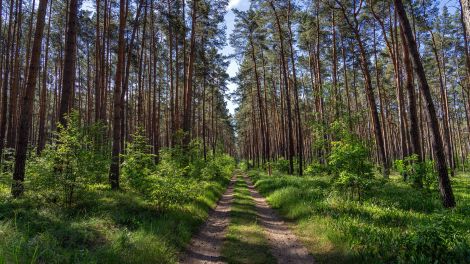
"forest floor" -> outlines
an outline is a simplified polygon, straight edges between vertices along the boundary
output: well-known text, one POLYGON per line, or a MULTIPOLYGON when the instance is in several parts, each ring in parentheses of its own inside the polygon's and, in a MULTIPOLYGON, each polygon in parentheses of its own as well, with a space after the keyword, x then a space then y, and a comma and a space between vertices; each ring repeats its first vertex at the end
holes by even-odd
POLYGON ((226 192, 199 232, 194 236, 186 250, 181 257, 180 263, 300 263, 315 263, 313 258, 277 214, 268 204, 265 199, 255 189, 252 182, 244 172, 236 171, 226 192))
POLYGON ((457 203, 456 208, 449 210, 442 208, 436 187, 429 190, 418 190, 407 183, 397 174, 392 175, 390 179, 386 181, 378 177, 371 185, 362 201, 350 200, 342 192, 337 190, 331 177, 326 175, 290 176, 276 171, 271 176, 263 171, 252 170, 248 173, 256 188, 266 199, 271 207, 282 216, 288 226, 306 247, 317 263, 470 263, 470 217, 470 173, 460 173, 451 179, 457 203))
POLYGON ((105 185, 92 185, 71 210, 64 208, 59 204, 46 203, 39 192, 28 191, 22 199, 11 199, 7 177, 0 176, 0 264, 7 263, 119 263, 127 264, 144 263, 158 263, 165 264, 178 262, 180 253, 207 218, 209 213, 229 185, 230 176, 207 182, 199 182, 200 196, 191 198, 182 206, 172 207, 162 211, 136 193, 130 190, 112 191, 105 185))

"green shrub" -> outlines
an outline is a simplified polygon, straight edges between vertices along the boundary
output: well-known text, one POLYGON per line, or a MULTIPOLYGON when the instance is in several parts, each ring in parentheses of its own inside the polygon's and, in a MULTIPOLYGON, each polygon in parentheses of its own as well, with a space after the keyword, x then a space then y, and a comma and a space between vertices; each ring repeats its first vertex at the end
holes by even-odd
POLYGON ((274 162, 274 168, 280 172, 284 173, 288 173, 289 171, 289 160, 283 159, 285 158, 281 158, 274 162))
POLYGON ((155 169, 155 156, 151 152, 152 146, 148 144, 148 139, 143 134, 143 129, 138 129, 132 136, 132 141, 127 142, 125 154, 122 155, 123 162, 121 168, 123 179, 127 181, 131 187, 143 194, 148 194, 151 187, 149 177, 155 169))
POLYGON ((204 180, 212 180, 229 177, 231 173, 235 167, 235 162, 233 158, 228 155, 224 154, 225 155, 219 155, 208 160, 205 166, 202 170, 201 175, 204 180))
POLYGON ((318 175, 330 174, 330 169, 328 165, 326 164, 322 164, 316 161, 314 161, 314 162, 307 166, 304 171, 305 175, 313 176, 318 175))
POLYGON ((43 195, 48 201, 55 202, 60 201, 69 208, 82 193, 103 174, 107 173, 108 157, 101 152, 96 151, 96 147, 92 137, 87 133, 87 129, 81 125, 77 112, 72 112, 66 119, 68 124, 66 128, 59 125, 59 130, 54 141, 46 147, 40 156, 35 156, 33 152, 27 163, 27 178, 32 180, 33 189, 36 189, 36 194, 43 195))
POLYGON ((367 150, 360 141, 352 139, 344 139, 340 141, 332 142, 332 148, 330 156, 328 158, 328 164, 335 175, 335 185, 341 190, 347 190, 352 198, 356 197, 361 199, 363 193, 369 185, 373 177, 373 165, 368 160, 368 152, 367 150))
POLYGON ((152 175, 151 202, 159 209, 163 209, 171 208, 177 206, 181 206, 195 199, 202 191, 201 185, 195 180, 181 177, 168 177, 157 175, 152 175))
POLYGON ((415 153, 413 155, 406 157, 402 160, 395 160, 394 165, 395 169, 401 174, 406 176, 406 178, 409 178, 414 185, 418 187, 424 187, 425 189, 429 189, 432 187, 436 187, 437 183, 437 176, 436 172, 434 168, 434 161, 430 160, 426 160, 421 162, 418 161, 418 157, 415 153))

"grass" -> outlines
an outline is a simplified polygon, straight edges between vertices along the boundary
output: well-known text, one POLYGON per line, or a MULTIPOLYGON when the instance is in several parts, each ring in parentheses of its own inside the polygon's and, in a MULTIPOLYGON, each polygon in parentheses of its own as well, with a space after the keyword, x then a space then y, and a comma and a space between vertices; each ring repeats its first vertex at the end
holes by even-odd
POLYGON ((236 183, 234 191, 234 200, 231 211, 231 222, 228 228, 227 236, 222 249, 222 255, 227 263, 244 263, 248 264, 276 263, 275 258, 271 255, 267 241, 263 233, 263 229, 257 223, 257 217, 254 202, 247 187, 247 185, 245 181, 239 177, 236 183))
POLYGON ((164 210, 158 210, 151 204, 130 191, 111 191, 105 186, 97 185, 90 189, 73 210, 67 210, 50 203, 46 203, 31 191, 27 192, 24 198, 14 199, 10 198, 8 181, 0 178, 0 263, 176 263, 180 251, 207 217, 209 209, 215 206, 216 202, 228 184, 228 179, 207 183, 201 195, 185 205, 164 210))
POLYGON ((458 205, 454 210, 447 210, 442 207, 436 190, 428 191, 417 190, 404 183, 397 174, 388 181, 376 180, 362 202, 346 199, 341 193, 333 188, 331 176, 307 176, 303 177, 283 175, 278 173, 271 176, 259 171, 249 171, 250 175, 255 182, 255 186, 290 224, 294 231, 319 263, 432 263, 470 263, 470 257, 470 183, 470 175, 461 174, 451 179, 458 205))

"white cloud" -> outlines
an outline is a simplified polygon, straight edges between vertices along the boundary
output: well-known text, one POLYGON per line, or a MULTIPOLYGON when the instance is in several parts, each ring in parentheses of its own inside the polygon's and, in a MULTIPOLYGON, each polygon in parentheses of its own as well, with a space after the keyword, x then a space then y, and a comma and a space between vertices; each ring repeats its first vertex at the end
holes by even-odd
POLYGON ((241 0, 230 0, 228 5, 227 8, 228 9, 230 9, 235 7, 239 4, 241 0))

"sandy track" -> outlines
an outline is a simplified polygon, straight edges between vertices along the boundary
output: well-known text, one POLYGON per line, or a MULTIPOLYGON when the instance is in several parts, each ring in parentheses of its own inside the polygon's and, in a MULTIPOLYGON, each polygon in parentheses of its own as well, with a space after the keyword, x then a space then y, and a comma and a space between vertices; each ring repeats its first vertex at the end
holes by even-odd
MULTIPOLYGON (((214 210, 210 214, 206 222, 192 239, 185 251, 180 258, 180 263, 197 264, 197 263, 214 264, 226 263, 222 260, 221 251, 227 229, 230 223, 230 212, 234 197, 233 195, 237 172, 236 171, 225 193, 214 210)), ((263 229, 270 246, 272 255, 276 258, 278 263, 283 264, 310 264, 314 263, 314 259, 273 209, 267 204, 266 199, 259 194, 255 189, 250 179, 244 174, 244 179, 246 182, 251 195, 254 200, 258 219, 258 223, 263 229)))
POLYGON ((247 183, 251 194, 254 200, 258 217, 259 225, 263 227, 265 235, 270 245, 272 254, 278 261, 278 263, 285 264, 291 263, 300 264, 310 264, 314 263, 313 257, 309 254, 307 249, 300 243, 295 235, 291 232, 287 226, 277 214, 267 203, 265 198, 258 193, 254 187, 250 179, 245 175, 244 179, 247 183))
POLYGON ((205 263, 210 264, 223 263, 221 254, 221 250, 227 228, 230 222, 230 210, 234 198, 233 195, 234 187, 236 180, 236 175, 231 180, 230 184, 215 208, 210 214, 207 220, 198 233, 194 236, 180 259, 180 263, 190 264, 205 263))

